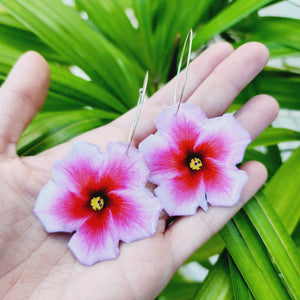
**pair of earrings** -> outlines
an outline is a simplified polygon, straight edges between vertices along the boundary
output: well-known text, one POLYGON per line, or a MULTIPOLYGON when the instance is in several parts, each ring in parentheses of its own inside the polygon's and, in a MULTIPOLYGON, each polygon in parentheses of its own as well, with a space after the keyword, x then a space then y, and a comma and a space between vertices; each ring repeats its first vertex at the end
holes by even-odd
MULTIPOLYGON (((250 141, 249 134, 237 123, 232 115, 228 114, 218 118, 208 119, 199 107, 183 103, 181 101, 186 80, 191 50, 192 31, 190 31, 185 41, 178 69, 179 74, 185 46, 190 34, 190 46, 184 82, 179 103, 164 109, 155 122, 158 133, 150 136, 140 143, 138 150, 131 145, 145 94, 148 77, 147 72, 138 102, 136 115, 132 125, 128 143, 120 142, 112 142, 107 145, 105 153, 101 153, 97 146, 84 142, 76 143, 66 157, 54 163, 53 169, 55 182, 49 181, 39 194, 34 211, 48 232, 76 232, 68 244, 72 252, 81 263, 91 265, 99 261, 116 258, 119 252, 118 241, 130 242, 151 236, 155 233, 160 213, 163 208, 170 216, 195 214, 198 206, 207 211, 208 205, 231 206, 238 201, 241 191, 247 180, 246 173, 237 169, 236 165, 242 161, 245 149, 250 141), (157 185, 155 196, 145 187, 148 180, 157 185)), ((178 74, 174 99, 176 99, 178 80, 178 74)))

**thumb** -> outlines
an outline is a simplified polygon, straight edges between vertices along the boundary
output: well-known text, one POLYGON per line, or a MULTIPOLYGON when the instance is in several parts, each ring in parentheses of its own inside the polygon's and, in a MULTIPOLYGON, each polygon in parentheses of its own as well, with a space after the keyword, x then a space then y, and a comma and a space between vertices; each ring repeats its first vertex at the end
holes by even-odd
POLYGON ((16 146, 22 133, 41 108, 47 95, 50 81, 50 71, 47 63, 42 56, 35 52, 31 51, 21 56, 12 69, 3 85, 0 89, 0 154, 13 157, 16 156, 16 146))

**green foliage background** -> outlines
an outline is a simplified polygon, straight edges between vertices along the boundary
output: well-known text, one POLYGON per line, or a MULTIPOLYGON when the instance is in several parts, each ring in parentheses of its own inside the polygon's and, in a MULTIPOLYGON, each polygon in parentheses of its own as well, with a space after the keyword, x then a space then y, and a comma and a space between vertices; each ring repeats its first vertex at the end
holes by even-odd
MULTIPOLYGON (((257 10, 281 1, 259 0, 237 0, 233 1, 217 0, 75 0, 74 6, 67 6, 59 0, 0 0, 0 82, 3 82, 13 64, 24 51, 35 50, 42 54, 49 62, 52 74, 50 90, 45 106, 23 135, 18 147, 19 155, 33 155, 82 133, 111 121, 135 105, 145 70, 149 70, 150 78, 148 89, 149 96, 175 75, 178 55, 188 30, 192 28, 195 34, 193 41, 193 52, 200 53, 216 35, 230 42, 236 47, 251 40, 263 42, 270 50, 271 58, 286 58, 300 55, 300 20, 278 17, 260 17, 257 10), (78 66, 91 80, 85 80, 72 74, 70 66, 78 66)), ((286 129, 270 127, 255 141, 249 146, 244 160, 256 159, 264 163, 270 173, 267 184, 226 226, 189 259, 209 269, 209 273, 203 282, 195 282, 178 271, 158 299, 300 299, 300 259, 299 252, 300 228, 299 224, 300 208, 300 148, 294 150, 290 158, 283 164, 278 143, 300 140, 300 132, 286 129), (210 264, 209 256, 221 254, 216 264, 210 264), (266 151, 259 151, 256 146, 263 146, 266 151)), ((236 110, 253 95, 267 93, 275 97, 283 108, 300 110, 300 70, 296 68, 281 70, 266 68, 241 93, 229 110, 236 110)))

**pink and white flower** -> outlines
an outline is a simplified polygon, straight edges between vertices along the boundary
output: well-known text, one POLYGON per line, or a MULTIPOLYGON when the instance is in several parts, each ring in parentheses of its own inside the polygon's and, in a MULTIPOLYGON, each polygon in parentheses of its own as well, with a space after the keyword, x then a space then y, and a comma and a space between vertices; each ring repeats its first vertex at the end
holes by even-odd
POLYGON ((151 236, 155 233, 161 208, 159 201, 145 187, 149 175, 149 171, 145 163, 143 156, 140 151, 131 146, 128 152, 126 152, 128 145, 122 142, 108 143, 105 153, 101 153, 97 146, 84 142, 74 144, 70 153, 64 158, 55 162, 53 167, 54 171, 55 182, 48 182, 41 191, 37 200, 34 211, 48 232, 76 232, 68 244, 73 253, 82 264, 91 265, 99 261, 117 258, 119 251, 118 245, 120 240, 126 243, 151 236))
POLYGON ((199 206, 206 210, 209 204, 213 206, 233 206, 239 199, 243 188, 248 178, 246 173, 235 166, 242 161, 245 150, 250 141, 250 137, 248 133, 235 119, 232 114, 226 114, 221 117, 208 119, 200 107, 183 103, 176 114, 178 105, 169 106, 160 114, 155 122, 159 134, 151 135, 140 144, 139 148, 143 153, 150 172, 149 181, 159 186, 155 190, 155 194, 161 201, 165 210, 170 216, 181 215, 194 215, 199 206))

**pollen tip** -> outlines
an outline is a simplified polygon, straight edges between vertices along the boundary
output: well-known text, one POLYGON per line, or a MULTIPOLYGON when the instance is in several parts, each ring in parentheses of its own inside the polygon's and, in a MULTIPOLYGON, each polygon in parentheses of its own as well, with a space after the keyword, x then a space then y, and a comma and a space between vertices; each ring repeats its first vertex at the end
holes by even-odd
POLYGON ((198 170, 197 171, 201 169, 203 165, 203 164, 200 158, 196 157, 195 157, 191 159, 189 163, 189 165, 190 169, 194 170, 198 170))
POLYGON ((100 211, 104 206, 104 202, 103 198, 102 198, 99 196, 95 197, 94 197, 90 200, 90 204, 93 210, 98 211, 100 211))

